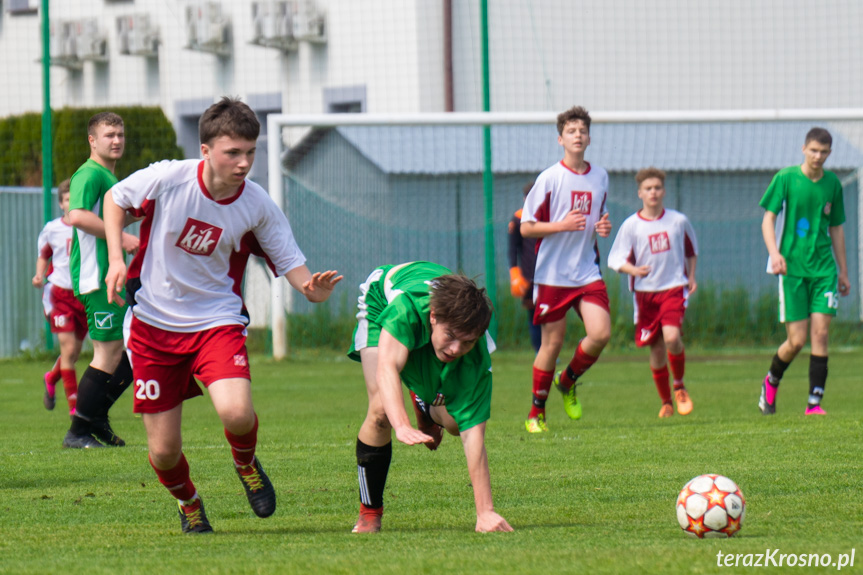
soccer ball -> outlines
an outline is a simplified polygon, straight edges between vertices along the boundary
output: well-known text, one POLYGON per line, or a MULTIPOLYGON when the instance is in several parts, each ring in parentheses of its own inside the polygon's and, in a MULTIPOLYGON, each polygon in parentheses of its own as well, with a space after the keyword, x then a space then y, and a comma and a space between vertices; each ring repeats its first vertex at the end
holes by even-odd
POLYGON ((682 529, 689 535, 700 538, 725 538, 730 537, 740 530, 745 516, 745 498, 735 482, 724 476, 715 474, 706 474, 694 478, 685 485, 677 498, 676 507, 678 521, 682 529))

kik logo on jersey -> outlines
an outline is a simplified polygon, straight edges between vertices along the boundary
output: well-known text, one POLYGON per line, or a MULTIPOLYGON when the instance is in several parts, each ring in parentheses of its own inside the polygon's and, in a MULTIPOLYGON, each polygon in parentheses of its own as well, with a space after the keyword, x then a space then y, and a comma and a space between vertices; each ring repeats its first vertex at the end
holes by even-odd
POLYGON ((223 232, 221 228, 189 217, 184 228, 178 239, 176 246, 193 255, 201 255, 208 256, 213 253, 223 232))
POLYGON ((588 191, 575 191, 571 191, 572 199, 571 210, 587 215, 591 213, 592 203, 592 192, 588 191))
POLYGON ((671 250, 670 249, 670 243, 668 235, 666 231, 662 231, 662 232, 648 236, 651 253, 655 254, 671 250))

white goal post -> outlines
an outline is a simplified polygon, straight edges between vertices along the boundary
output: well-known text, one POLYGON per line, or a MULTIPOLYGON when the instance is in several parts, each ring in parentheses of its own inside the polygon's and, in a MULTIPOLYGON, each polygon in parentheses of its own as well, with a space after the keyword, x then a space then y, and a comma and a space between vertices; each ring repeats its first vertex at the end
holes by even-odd
MULTIPOLYGON (((283 129, 291 127, 381 126, 438 125, 488 126, 526 124, 552 124, 556 122, 557 112, 529 112, 521 113, 475 112, 461 113, 404 114, 270 114, 267 118, 268 148, 268 181, 270 197, 284 209, 285 174, 282 167, 282 155, 284 148, 283 129)), ((683 123, 793 121, 863 121, 863 108, 837 109, 694 110, 690 111, 622 111, 591 112, 592 123, 683 123)), ((284 358, 288 352, 285 312, 292 309, 293 292, 281 277, 270 281, 270 327, 272 334, 273 358, 278 359, 284 358)), ((863 262, 863 224, 858 227, 857 251, 863 262)), ((858 196, 863 198, 863 168, 857 171, 858 196)), ((858 201, 858 221, 863 221, 863 201, 858 201)), ((857 279, 858 289, 863 282, 863 270, 857 279)), ((859 290, 861 301, 863 311, 863 290, 859 290)))

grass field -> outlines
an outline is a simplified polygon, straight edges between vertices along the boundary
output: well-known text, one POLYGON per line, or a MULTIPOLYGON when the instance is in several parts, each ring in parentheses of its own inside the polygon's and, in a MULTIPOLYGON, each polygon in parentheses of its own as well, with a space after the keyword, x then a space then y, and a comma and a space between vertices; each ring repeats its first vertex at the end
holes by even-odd
MULTIPOLYGON (((61 395, 54 412, 46 412, 41 403, 41 376, 48 362, 0 362, 0 470, 0 573, 384 573, 739 573, 753 568, 717 567, 717 553, 756 554, 776 549, 789 554, 850 554, 855 547, 855 564, 841 572, 863 572, 863 385, 863 357, 857 349, 833 353, 825 403, 828 417, 804 417, 809 359, 804 355, 786 372, 775 417, 762 417, 756 407, 759 384, 770 358, 770 350, 750 355, 690 355, 686 376, 696 408, 691 416, 658 420, 659 403, 643 354, 605 357, 588 373, 580 393, 586 414, 578 423, 566 420, 559 397, 549 399, 549 434, 529 437, 523 426, 530 398, 530 354, 512 352, 495 354, 495 391, 487 441, 496 508, 514 527, 515 533, 475 534, 473 497, 459 440, 447 436, 438 452, 395 444, 387 490, 383 532, 368 537, 349 534, 358 506, 354 445, 366 405, 359 366, 333 353, 307 354, 280 364, 259 359, 253 363, 255 401, 261 422, 259 453, 280 497, 277 513, 266 521, 253 517, 231 466, 229 449, 208 398, 199 398, 185 404, 185 450, 216 535, 195 537, 181 534, 174 501, 157 481, 147 461, 143 426, 131 413, 131 393, 127 392, 113 412, 113 426, 128 443, 126 448, 89 451, 63 450, 59 447, 68 424, 61 395), (692 477, 712 471, 735 479, 746 495, 747 515, 741 533, 729 540, 693 540, 684 535, 677 525, 673 503, 680 488, 692 477)), ((771 572, 835 572, 835 567, 809 569, 774 567, 771 572)))

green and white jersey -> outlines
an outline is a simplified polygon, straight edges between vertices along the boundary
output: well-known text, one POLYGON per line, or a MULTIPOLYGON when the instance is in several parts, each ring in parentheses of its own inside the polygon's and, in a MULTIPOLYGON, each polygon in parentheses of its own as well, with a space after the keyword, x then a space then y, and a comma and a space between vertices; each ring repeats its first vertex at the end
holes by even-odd
MULTIPOLYGON (((104 240, 75 227, 70 258, 70 271, 75 295, 90 293, 105 288, 104 282, 108 266, 107 244, 104 240)), ((88 159, 75 173, 71 179, 69 210, 86 209, 103 218, 103 200, 106 193, 118 180, 112 172, 92 159, 88 159)))
MULTIPOLYGON (((760 206, 778 215, 776 234, 779 251, 786 260, 788 276, 808 278, 833 276, 838 272, 832 252, 832 243, 828 229, 845 223, 845 214, 842 186, 837 176, 832 172, 825 170, 822 178, 813 183, 803 172, 801 166, 792 166, 779 171, 774 177, 760 202, 760 206)), ((772 269, 768 261, 768 273, 772 269)))
POLYGON ((488 334, 467 354, 450 363, 441 362, 437 357, 431 344, 431 331, 429 301, 429 289, 434 278, 453 273, 445 267, 431 262, 414 262, 393 266, 384 266, 375 270, 361 287, 358 322, 349 356, 356 361, 360 360, 359 350, 368 347, 376 347, 380 330, 385 330, 410 350, 408 360, 400 375, 403 383, 427 404, 444 404, 462 431, 484 422, 490 417, 492 382, 490 353, 494 351, 494 344, 488 334))

